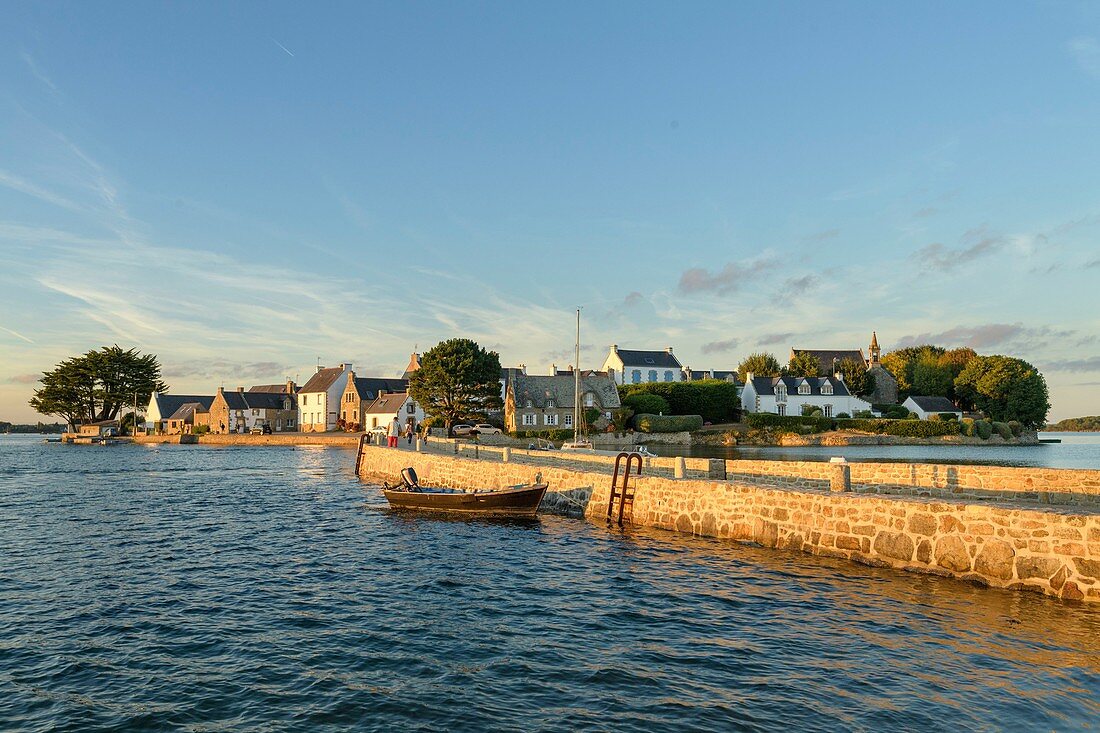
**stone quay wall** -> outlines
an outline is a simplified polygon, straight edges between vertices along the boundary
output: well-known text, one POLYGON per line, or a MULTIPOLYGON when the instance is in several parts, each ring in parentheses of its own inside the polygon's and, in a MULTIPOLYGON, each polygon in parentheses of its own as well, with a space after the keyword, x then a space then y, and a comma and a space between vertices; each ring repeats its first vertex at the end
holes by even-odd
POLYGON ((295 445, 318 445, 348 447, 355 447, 359 442, 361 434, 357 433, 277 433, 265 435, 237 434, 171 435, 137 435, 133 441, 140 444, 191 444, 214 445, 255 446, 295 445))
MULTIPOLYGON (((510 448, 511 462, 551 465, 583 471, 613 472, 616 456, 598 453, 566 451, 538 451, 516 448, 510 448)), ((644 473, 674 477, 678 460, 683 461, 686 478, 725 478, 725 462, 721 459, 658 457, 642 457, 644 473)), ((500 460, 504 447, 476 444, 466 441, 458 441, 458 454, 465 456, 480 456, 500 460)), ((451 441, 435 441, 427 447, 433 451, 454 451, 456 443, 451 441)))
MULTIPOLYGON (((1100 470, 1033 468, 996 466, 861 462, 850 464, 852 490, 857 492, 910 495, 951 499, 990 499, 1058 505, 1100 505, 1100 470)), ((834 463, 809 461, 728 460, 726 464, 726 478, 746 483, 810 489, 828 488, 834 463)))
MULTIPOLYGON (((843 558, 859 563, 959 578, 994 587, 1036 592, 1067 599, 1100 602, 1100 515, 1086 507, 1044 508, 911 496, 875 495, 728 480, 701 478, 678 479, 644 473, 637 481, 633 506, 628 515, 634 524, 843 558)), ((607 470, 582 470, 528 457, 522 463, 479 452, 479 458, 365 446, 361 455, 360 476, 392 481, 403 466, 414 466, 425 485, 443 485, 461 488, 497 488, 531 481, 538 470, 551 487, 543 508, 570 514, 582 513, 593 521, 605 521, 611 480, 607 470)), ((831 464, 816 463, 825 472, 831 464)))

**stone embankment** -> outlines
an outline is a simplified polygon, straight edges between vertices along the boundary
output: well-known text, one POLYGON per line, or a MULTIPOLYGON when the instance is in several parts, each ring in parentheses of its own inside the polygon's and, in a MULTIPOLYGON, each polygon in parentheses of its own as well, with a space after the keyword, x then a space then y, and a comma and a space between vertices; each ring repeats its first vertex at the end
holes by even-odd
MULTIPOLYGON (((722 477, 715 462, 687 464, 688 459, 649 459, 643 476, 638 480, 630 521, 637 524, 852 560, 859 563, 959 578, 995 587, 1036 592, 1068 599, 1100 602, 1100 516, 1097 509, 1099 471, 1011 469, 1001 467, 734 461, 722 462, 722 477), (838 475, 849 476, 853 491, 833 491, 838 475), (1059 498, 1057 507, 1038 503, 1044 499, 1059 498)), ((366 446, 359 456, 361 477, 391 480, 405 466, 414 465, 425 484, 472 488, 497 488, 532 480, 536 472, 551 484, 544 508, 603 520, 607 512, 612 456, 541 454, 478 448, 477 455, 454 453, 451 443, 435 443, 422 452, 366 446)))
POLYGON ((137 435, 133 441, 140 444, 185 444, 251 446, 263 446, 316 445, 354 447, 358 445, 361 433, 276 433, 265 435, 237 434, 171 435, 137 435))

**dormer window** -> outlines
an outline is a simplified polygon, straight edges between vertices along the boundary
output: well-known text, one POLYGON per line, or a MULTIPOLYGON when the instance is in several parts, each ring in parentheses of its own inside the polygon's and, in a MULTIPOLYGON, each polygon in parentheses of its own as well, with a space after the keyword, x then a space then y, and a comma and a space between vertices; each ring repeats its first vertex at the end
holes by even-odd
POLYGON ((804 381, 799 384, 798 389, 798 395, 807 395, 811 394, 811 390, 810 386, 808 382, 804 380, 804 381))
POLYGON ((832 384, 829 382, 823 382, 821 389, 821 395, 832 395, 834 392, 832 384))
POLYGON ((784 383, 781 382, 776 385, 775 391, 776 397, 776 401, 781 403, 786 402, 787 398, 787 389, 784 383))
POLYGON ((552 409, 556 407, 556 404, 554 399, 552 398, 548 398, 547 401, 546 406, 548 409, 552 409))
POLYGON ((644 363, 650 365, 655 363, 654 359, 651 357, 645 357, 644 359, 644 363))
POLYGON ((533 407, 533 402, 529 399, 525 401, 525 407, 529 409, 533 407))

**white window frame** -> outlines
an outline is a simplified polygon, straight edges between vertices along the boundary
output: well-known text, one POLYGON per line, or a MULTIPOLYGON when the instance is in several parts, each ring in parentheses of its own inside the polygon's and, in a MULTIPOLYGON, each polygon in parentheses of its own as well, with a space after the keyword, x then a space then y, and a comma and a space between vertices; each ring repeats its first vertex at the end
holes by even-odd
POLYGON ((573 417, 572 413, 566 413, 563 417, 563 426, 568 428, 573 426, 573 417))
POLYGON ((823 407, 823 416, 829 418, 833 417, 833 404, 825 404, 823 407))
POLYGON ((522 415, 521 424, 524 426, 535 426, 537 423, 535 414, 530 413, 526 413, 522 415))
POLYGON ((788 397, 786 385, 784 383, 780 383, 775 386, 776 403, 785 403, 788 397))
POLYGON ((808 382, 804 381, 798 385, 798 395, 807 395, 811 394, 811 388, 808 382))
POLYGON ((544 413, 544 424, 548 426, 558 426, 558 415, 555 413, 544 413))
POLYGON ((786 416, 786 403, 777 403, 777 414, 781 416, 786 416))

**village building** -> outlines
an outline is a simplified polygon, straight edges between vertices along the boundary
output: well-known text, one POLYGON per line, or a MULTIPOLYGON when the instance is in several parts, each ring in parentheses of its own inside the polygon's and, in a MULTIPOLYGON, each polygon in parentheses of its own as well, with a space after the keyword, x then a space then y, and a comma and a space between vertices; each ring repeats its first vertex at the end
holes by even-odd
POLYGON ((169 418, 183 405, 189 403, 199 403, 204 409, 208 410, 214 399, 214 395, 178 395, 154 392, 151 397, 145 412, 145 426, 147 431, 158 433, 163 433, 167 430, 169 418))
POLYGON ((791 348, 789 360, 807 354, 812 355, 818 362, 818 371, 819 375, 835 374, 839 369, 841 362, 849 360, 867 364, 866 360, 861 349, 849 350, 824 350, 791 348))
POLYGON ((947 398, 940 396, 910 396, 902 403, 903 407, 916 414, 920 419, 925 420, 934 415, 951 413, 958 419, 962 419, 962 411, 947 398))
MULTIPOLYGON (((507 430, 574 429, 574 406, 576 378, 572 373, 550 376, 516 374, 508 384, 505 406, 505 424, 507 430)), ((612 411, 621 407, 617 388, 610 374, 582 371, 580 379, 581 405, 583 410, 597 409, 604 420, 611 420, 612 411)))
POLYGON ((209 411, 209 421, 211 432, 218 433, 245 433, 255 427, 262 428, 266 426, 273 432, 284 432, 297 430, 297 420, 296 397, 292 392, 292 383, 288 383, 286 391, 245 391, 243 387, 227 392, 220 386, 209 411))
POLYGON ((835 417, 843 413, 852 416, 858 411, 870 411, 872 404, 849 393, 840 374, 830 377, 756 377, 750 372, 741 393, 742 410, 746 412, 797 416, 803 414, 803 408, 820 409, 825 417, 835 417))
POLYGON ((387 428, 396 419, 403 429, 410 424, 414 429, 425 419, 425 414, 416 401, 406 392, 386 392, 382 389, 377 397, 363 408, 363 419, 362 426, 364 430, 370 430, 374 428, 387 428))
POLYGON ((682 370, 682 381, 689 381, 716 380, 738 383, 738 373, 736 369, 730 370, 694 370, 686 365, 682 370))
POLYGON ((869 354, 867 363, 868 373, 874 380, 874 388, 870 395, 865 396, 872 404, 886 405, 898 404, 899 391, 897 378, 882 365, 880 360, 881 352, 877 339, 877 333, 873 332, 869 350, 869 354))
POLYGON ((197 402, 190 402, 182 405, 168 418, 166 428, 164 432, 170 435, 191 434, 195 432, 196 423, 209 425, 209 410, 197 402))
POLYGON ((374 402, 381 392, 407 392, 408 378, 389 378, 357 377, 354 372, 349 372, 341 398, 338 425, 342 425, 344 429, 352 431, 364 430, 370 427, 366 419, 366 408, 374 402))
POLYGON ((303 432, 323 432, 337 429, 338 425, 341 400, 345 390, 348 376, 353 371, 351 363, 343 363, 338 367, 328 368, 318 367, 317 371, 298 391, 298 427, 303 432))
POLYGON ((411 377, 411 375, 420 369, 420 355, 414 351, 411 355, 409 362, 400 378, 407 380, 411 377))
POLYGON ((610 351, 600 370, 606 372, 616 384, 632 384, 681 381, 683 366, 675 356, 671 346, 662 351, 634 350, 620 349, 617 344, 611 346, 610 351))

